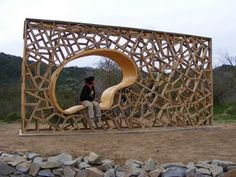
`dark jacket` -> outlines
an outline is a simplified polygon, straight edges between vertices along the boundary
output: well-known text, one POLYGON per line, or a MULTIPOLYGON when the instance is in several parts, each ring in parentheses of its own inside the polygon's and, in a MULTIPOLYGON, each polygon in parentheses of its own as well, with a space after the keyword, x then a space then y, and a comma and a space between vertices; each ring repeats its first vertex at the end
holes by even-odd
POLYGON ((81 102, 86 100, 89 101, 93 101, 95 98, 95 91, 94 86, 88 85, 89 84, 85 84, 82 89, 80 97, 80 100, 81 102))

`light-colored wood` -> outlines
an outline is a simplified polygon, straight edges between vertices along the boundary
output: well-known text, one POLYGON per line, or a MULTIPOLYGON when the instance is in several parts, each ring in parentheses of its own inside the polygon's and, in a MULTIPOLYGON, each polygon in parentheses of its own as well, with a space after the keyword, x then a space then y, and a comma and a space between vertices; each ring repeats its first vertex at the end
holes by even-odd
POLYGON ((210 38, 198 36, 141 29, 70 22, 66 22, 34 19, 26 19, 24 30, 24 53, 22 65, 22 80, 21 103, 22 131, 24 132, 31 129, 31 124, 35 122, 35 130, 48 129, 54 131, 67 131, 76 130, 83 131, 90 128, 87 112, 82 105, 76 105, 66 110, 61 109, 55 97, 55 91, 56 81, 65 64, 82 56, 87 56, 93 54, 107 57, 117 62, 123 72, 124 77, 121 83, 106 90, 103 94, 101 107, 104 108, 102 112, 102 117, 104 124, 104 129, 139 128, 144 128, 164 126, 184 126, 207 125, 212 124, 213 93, 212 86, 212 47, 210 38), (40 72, 43 66, 45 69, 45 73, 40 72), (128 66, 132 66, 129 70, 128 66), (52 68, 56 68, 55 72, 52 68))
POLYGON ((94 49, 86 51, 85 51, 78 54, 66 60, 56 69, 51 77, 49 85, 49 95, 51 99, 51 102, 56 109, 60 112, 64 114, 74 114, 79 111, 85 108, 85 107, 81 105, 77 105, 72 107, 65 110, 62 109, 57 102, 55 91, 56 87, 57 78, 59 77, 60 73, 66 64, 76 59, 86 56, 94 55, 103 56, 111 59, 118 64, 118 65, 121 69, 123 77, 122 81, 116 85, 113 86, 106 89, 101 96, 101 101, 100 106, 102 110, 108 110, 112 106, 114 97, 117 91, 129 86, 135 83, 138 77, 138 73, 137 68, 134 62, 121 52, 109 49, 94 49))
POLYGON ((26 26, 26 22, 25 20, 24 29, 24 44, 23 59, 21 67, 21 129, 24 130, 25 128, 26 115, 26 111, 25 109, 27 104, 26 102, 25 95, 26 97, 25 93, 26 75, 25 71, 26 73, 25 67, 26 63, 25 63, 27 59, 26 53, 28 52, 26 52, 27 46, 27 41, 25 36, 27 33, 26 26))

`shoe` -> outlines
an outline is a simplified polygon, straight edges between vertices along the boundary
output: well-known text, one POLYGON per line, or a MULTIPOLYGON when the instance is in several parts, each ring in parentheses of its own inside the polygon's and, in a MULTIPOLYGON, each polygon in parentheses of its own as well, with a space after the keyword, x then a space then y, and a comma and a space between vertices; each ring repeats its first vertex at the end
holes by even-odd
POLYGON ((98 118, 98 123, 97 123, 99 127, 103 126, 103 124, 101 118, 98 118))

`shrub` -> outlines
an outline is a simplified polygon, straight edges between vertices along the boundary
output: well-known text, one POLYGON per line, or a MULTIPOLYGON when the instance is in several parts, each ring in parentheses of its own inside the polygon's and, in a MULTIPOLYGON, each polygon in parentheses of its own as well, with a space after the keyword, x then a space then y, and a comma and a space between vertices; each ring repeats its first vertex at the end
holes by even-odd
POLYGON ((5 117, 4 122, 10 123, 13 122, 20 120, 20 117, 18 113, 14 112, 9 114, 8 114, 6 118, 5 117))
POLYGON ((226 114, 236 115, 236 105, 232 105, 228 107, 225 111, 226 114))

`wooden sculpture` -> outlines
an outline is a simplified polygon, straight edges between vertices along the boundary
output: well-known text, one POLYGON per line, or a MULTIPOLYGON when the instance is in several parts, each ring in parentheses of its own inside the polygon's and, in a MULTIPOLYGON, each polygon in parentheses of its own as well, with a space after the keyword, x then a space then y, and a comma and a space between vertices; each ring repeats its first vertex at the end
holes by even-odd
POLYGON ((117 63, 121 69, 123 74, 123 80, 118 84, 105 90, 101 97, 102 118, 104 122, 103 129, 112 128, 130 128, 168 126, 183 126, 208 125, 212 123, 213 96, 212 89, 212 58, 211 39, 205 37, 140 29, 80 23, 33 19, 26 19, 24 27, 24 55, 22 65, 22 98, 21 105, 22 131, 47 129, 48 130, 77 130, 90 129, 87 119, 87 110, 81 105, 76 105, 65 110, 61 108, 57 101, 55 94, 56 81, 61 71, 66 64, 83 56, 95 55, 104 56, 109 58, 117 63), (42 67, 45 71, 42 74, 42 67))

